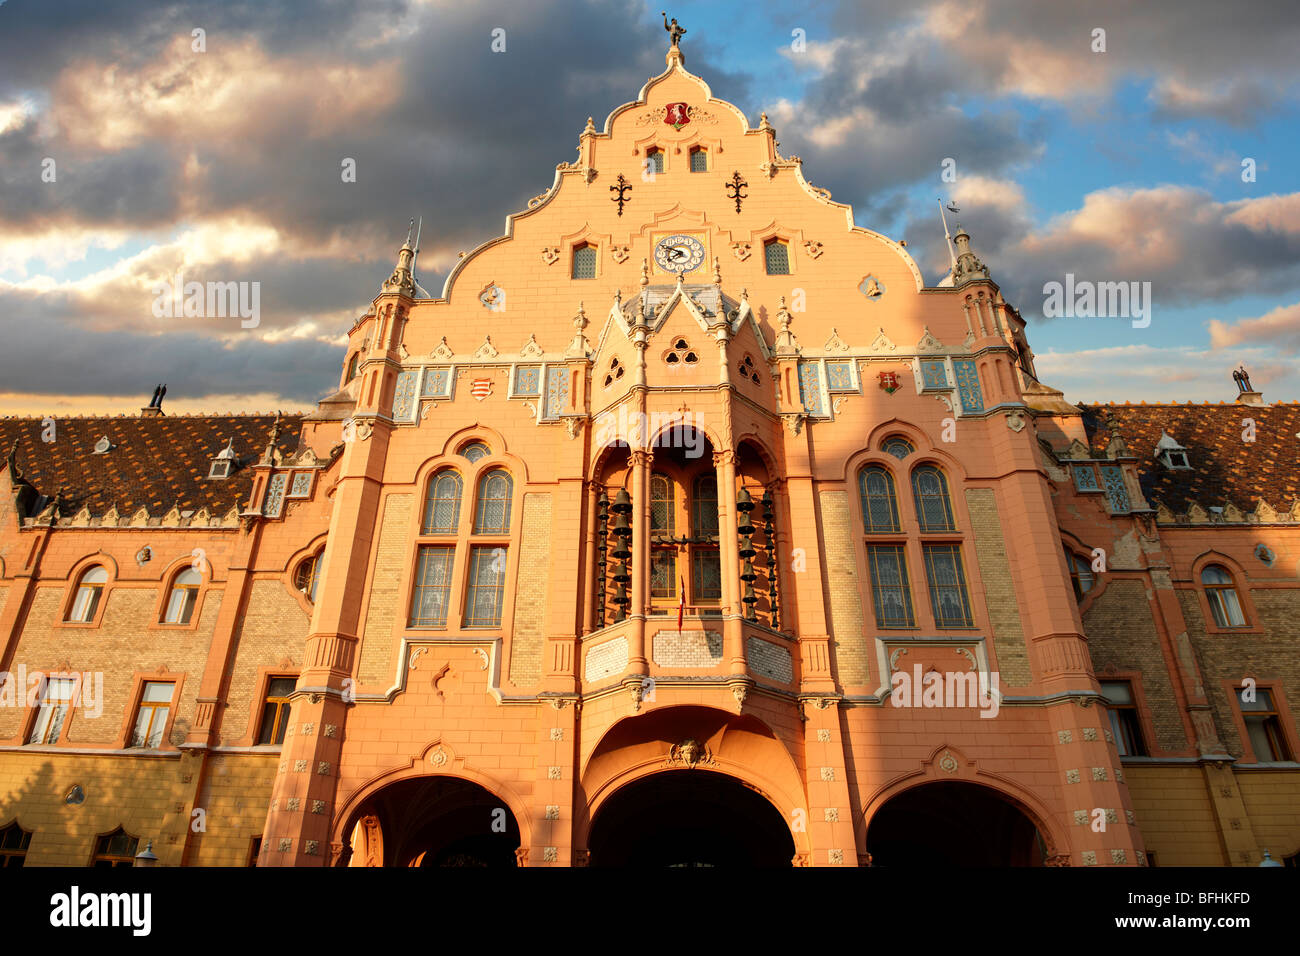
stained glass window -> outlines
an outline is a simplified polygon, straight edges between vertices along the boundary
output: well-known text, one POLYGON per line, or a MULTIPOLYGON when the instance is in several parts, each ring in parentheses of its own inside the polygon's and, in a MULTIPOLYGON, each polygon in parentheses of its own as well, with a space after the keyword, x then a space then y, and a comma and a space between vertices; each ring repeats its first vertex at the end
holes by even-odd
POLYGON ((410 620, 410 627, 440 627, 446 625, 454 551, 454 547, 441 545, 426 545, 419 548, 410 620))
POLYGON ((914 470, 912 477, 915 504, 918 522, 923 532, 949 531, 956 529, 945 476, 938 468, 928 465, 922 465, 914 470))
POLYGON ((474 533, 508 533, 510 529, 510 516, 513 484, 509 473, 502 469, 494 469, 486 474, 480 481, 476 510, 474 533))
POLYGON ((459 518, 462 492, 462 480, 459 474, 453 470, 447 469, 438 473, 430 482, 426 499, 424 521, 422 527, 422 534, 450 534, 456 532, 459 518))
POLYGON ((923 549, 925 558, 932 609, 937 627, 968 627, 973 625, 959 545, 925 545, 923 549))
POLYGON ((877 546, 868 547, 874 610, 877 626, 884 628, 914 627, 914 616, 903 545, 877 546))
POLYGON ((488 627, 499 626, 501 621, 506 562, 506 548, 491 546, 476 546, 471 549, 470 583, 465 616, 465 627, 488 627))
POLYGON ((900 528, 894 481, 888 471, 879 467, 872 467, 861 470, 859 477, 859 483, 865 529, 867 533, 898 532, 900 528))

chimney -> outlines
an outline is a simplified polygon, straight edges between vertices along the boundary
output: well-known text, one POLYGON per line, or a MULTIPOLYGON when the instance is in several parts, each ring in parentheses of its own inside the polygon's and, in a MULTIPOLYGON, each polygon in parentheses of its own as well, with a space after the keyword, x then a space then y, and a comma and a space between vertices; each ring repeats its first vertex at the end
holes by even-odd
POLYGON ((1263 406, 1262 392, 1253 390, 1248 374, 1243 365, 1233 372, 1233 377, 1240 391, 1235 401, 1241 404, 1263 406))
POLYGON ((141 417, 158 417, 163 415, 162 406, 162 400, 166 393, 166 384, 159 384, 155 389, 149 404, 141 409, 141 417))

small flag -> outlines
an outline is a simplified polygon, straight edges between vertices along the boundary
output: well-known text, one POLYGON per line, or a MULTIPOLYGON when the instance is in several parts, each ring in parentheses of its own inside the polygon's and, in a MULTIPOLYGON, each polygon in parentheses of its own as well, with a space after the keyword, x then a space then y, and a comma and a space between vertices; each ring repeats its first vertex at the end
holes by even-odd
POLYGON ((490 395, 492 390, 492 380, 487 377, 482 379, 476 379, 471 382, 470 392, 475 399, 481 401, 490 395))
POLYGON ((679 574, 679 601, 677 626, 680 635, 682 629, 685 603, 685 595, 684 578, 679 574))

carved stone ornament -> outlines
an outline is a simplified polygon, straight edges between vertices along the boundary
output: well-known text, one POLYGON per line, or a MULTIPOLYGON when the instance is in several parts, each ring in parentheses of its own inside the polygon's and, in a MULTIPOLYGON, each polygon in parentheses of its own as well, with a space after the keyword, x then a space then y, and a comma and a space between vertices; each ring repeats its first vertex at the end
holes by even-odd
POLYGON ((877 337, 873 341, 870 347, 870 352, 892 352, 896 351, 896 345, 886 334, 882 328, 879 328, 877 337))
POLYGON ((824 350, 827 352, 839 351, 841 352, 849 350, 849 345, 842 340, 838 334, 837 328, 833 327, 831 336, 824 345, 824 350))
POLYGON ((440 343, 430 352, 431 358, 445 360, 451 359, 454 353, 448 344, 445 336, 440 338, 440 343))
POLYGON ((796 436, 800 434, 805 417, 804 413, 798 412, 786 412, 781 414, 782 421, 791 435, 796 436))
POLYGON ((803 243, 804 249, 811 258, 816 259, 823 253, 823 243, 816 241, 808 240, 803 243))
POLYGON ((626 245, 622 246, 614 246, 611 250, 611 255, 615 262, 621 264, 627 260, 630 256, 630 247, 626 245))
POLYGON ((955 773, 958 768, 958 762, 954 756, 950 751, 945 750, 938 762, 939 768, 946 773, 951 774, 955 773))
POLYGON ((577 417, 569 417, 564 420, 565 427, 567 435, 570 440, 575 440, 580 433, 584 424, 584 419, 577 417))
POLYGON ((1018 409, 1013 409, 1006 413, 1006 420, 1008 428, 1017 433, 1023 430, 1026 426, 1027 422, 1026 417, 1023 411, 1018 409))
POLYGON ((429 757, 429 762, 436 767, 442 767, 446 765, 449 759, 446 750, 440 745, 437 749, 432 752, 429 757))
POLYGON ((688 738, 670 747, 665 766, 679 766, 694 770, 697 766, 714 766, 715 762, 712 753, 695 738, 688 738))
POLYGON ((500 353, 491 342, 490 335, 487 335, 484 342, 473 354, 473 358, 477 360, 484 360, 498 357, 500 353))
POLYGON ((528 358, 539 358, 544 354, 543 350, 537 342, 534 335, 530 334, 528 342, 524 344, 520 351, 521 357, 528 358))
POLYGON ((559 247, 543 247, 541 253, 542 260, 546 265, 551 265, 560 259, 560 251, 559 247))
POLYGON ((751 254, 751 244, 742 242, 733 242, 731 245, 731 250, 733 254, 738 260, 743 261, 747 259, 751 254))

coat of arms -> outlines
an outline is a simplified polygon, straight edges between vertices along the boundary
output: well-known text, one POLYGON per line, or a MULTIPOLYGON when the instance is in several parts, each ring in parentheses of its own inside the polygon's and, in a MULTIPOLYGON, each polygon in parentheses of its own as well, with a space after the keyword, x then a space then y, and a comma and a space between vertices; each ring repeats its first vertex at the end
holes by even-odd
POLYGON ((670 125, 679 130, 690 122, 690 118, 689 114, 690 108, 688 104, 684 102, 675 102, 666 105, 666 113, 664 121, 666 125, 670 125))
POLYGON ((470 391, 471 395, 476 399, 481 401, 490 395, 492 391, 492 380, 488 378, 471 380, 470 391))
POLYGON ((889 371, 883 371, 879 373, 879 381, 880 387, 890 394, 897 390, 901 386, 897 372, 889 371))

